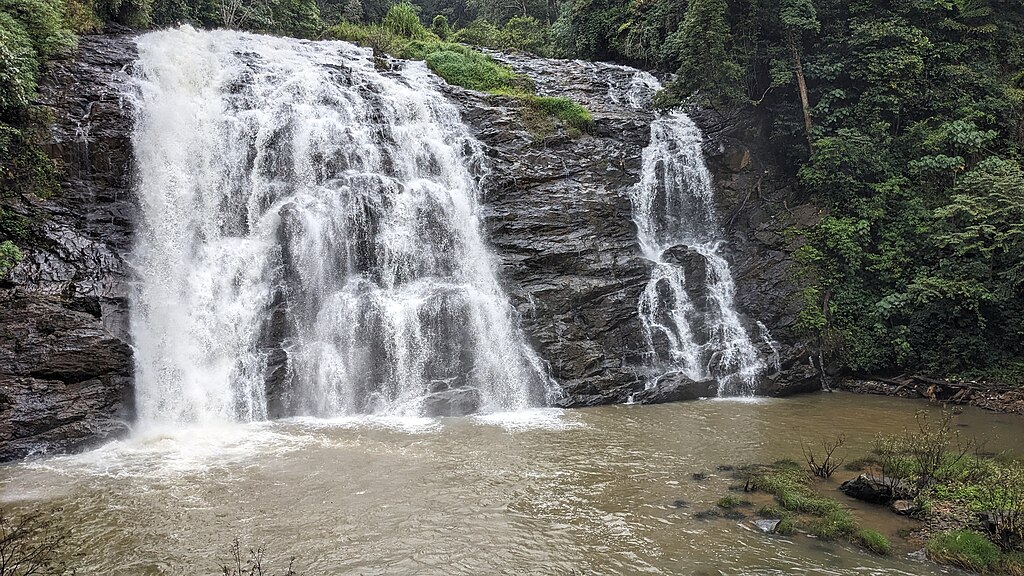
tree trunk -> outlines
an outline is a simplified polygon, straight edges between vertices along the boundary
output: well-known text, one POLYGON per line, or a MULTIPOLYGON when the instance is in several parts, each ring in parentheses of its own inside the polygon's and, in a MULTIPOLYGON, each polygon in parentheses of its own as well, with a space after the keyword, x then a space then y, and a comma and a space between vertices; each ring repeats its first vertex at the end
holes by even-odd
POLYGON ((812 129, 812 123, 810 111, 808 94, 800 57, 800 52, 796 42, 795 35, 791 32, 787 32, 787 39, 791 50, 794 67, 794 72, 797 80, 799 96, 801 100, 806 135, 809 145, 812 141, 811 131, 812 129))

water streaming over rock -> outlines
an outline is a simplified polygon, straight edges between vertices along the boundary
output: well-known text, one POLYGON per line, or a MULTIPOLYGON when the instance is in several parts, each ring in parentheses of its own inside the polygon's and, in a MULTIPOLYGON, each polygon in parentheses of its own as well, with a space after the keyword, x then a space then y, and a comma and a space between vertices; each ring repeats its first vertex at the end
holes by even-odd
POLYGON ((142 35, 136 72, 134 143, 143 220, 132 260, 139 278, 132 296, 132 330, 136 345, 139 417, 142 422, 248 420, 295 414, 330 416, 364 413, 410 415, 509 411, 540 403, 552 392, 542 364, 520 336, 516 319, 496 277, 495 263, 482 238, 478 216, 478 180, 485 175, 480 146, 468 133, 455 108, 437 90, 437 79, 420 63, 405 63, 386 73, 376 69, 370 51, 339 42, 307 42, 224 31, 200 32, 187 27, 142 35))
MULTIPOLYGON (((657 117, 652 121, 650 144, 644 149, 641 180, 632 191, 633 213, 641 248, 654 267, 639 302, 639 312, 654 361, 661 371, 676 370, 696 381, 714 377, 719 383, 719 395, 748 395, 753 393, 757 379, 766 369, 766 363, 752 341, 735 307, 735 286, 728 263, 721 254, 722 240, 714 202, 713 181, 702 154, 702 133, 684 112, 675 111, 657 117)), ((649 80, 635 83, 638 91, 653 87, 649 80)), ((635 95, 630 101, 641 101, 635 95)))

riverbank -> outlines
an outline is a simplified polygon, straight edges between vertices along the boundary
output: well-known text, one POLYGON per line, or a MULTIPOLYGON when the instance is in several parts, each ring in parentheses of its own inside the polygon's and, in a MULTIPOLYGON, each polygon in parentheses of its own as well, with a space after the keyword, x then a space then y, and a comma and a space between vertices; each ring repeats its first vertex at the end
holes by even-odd
POLYGON ((974 406, 991 411, 1024 415, 1024 388, 1003 384, 980 382, 956 382, 940 380, 921 376, 901 376, 893 378, 842 378, 835 384, 834 389, 860 394, 880 395, 914 399, 921 398, 944 404, 974 406))

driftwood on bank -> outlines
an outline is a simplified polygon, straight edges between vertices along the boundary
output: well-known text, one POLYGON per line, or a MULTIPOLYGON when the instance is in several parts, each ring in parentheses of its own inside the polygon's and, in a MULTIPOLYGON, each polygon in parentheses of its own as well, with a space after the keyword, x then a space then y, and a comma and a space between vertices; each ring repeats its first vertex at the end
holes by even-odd
POLYGON ((1000 412, 1014 413, 1024 415, 1024 389, 1008 385, 982 382, 956 381, 947 381, 919 375, 903 375, 891 378, 875 377, 869 379, 847 378, 840 381, 836 388, 852 392, 912 398, 924 398, 941 404, 970 405, 1000 412))

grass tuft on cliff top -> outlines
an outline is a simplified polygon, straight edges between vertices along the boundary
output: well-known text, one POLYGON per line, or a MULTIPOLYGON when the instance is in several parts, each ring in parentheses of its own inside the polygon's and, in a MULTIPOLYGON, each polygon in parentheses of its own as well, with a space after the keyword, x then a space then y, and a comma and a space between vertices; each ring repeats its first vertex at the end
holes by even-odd
POLYGON ((567 98, 535 95, 530 79, 514 73, 511 69, 496 62, 488 56, 464 45, 443 40, 420 23, 418 16, 411 4, 404 2, 391 7, 380 24, 357 24, 344 21, 326 31, 324 38, 348 41, 374 50, 375 54, 386 54, 399 58, 424 61, 431 70, 450 84, 473 90, 511 97, 526 105, 529 109, 559 120, 572 131, 590 132, 593 127, 593 119, 586 108, 567 98))

